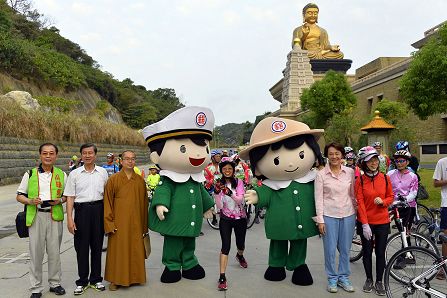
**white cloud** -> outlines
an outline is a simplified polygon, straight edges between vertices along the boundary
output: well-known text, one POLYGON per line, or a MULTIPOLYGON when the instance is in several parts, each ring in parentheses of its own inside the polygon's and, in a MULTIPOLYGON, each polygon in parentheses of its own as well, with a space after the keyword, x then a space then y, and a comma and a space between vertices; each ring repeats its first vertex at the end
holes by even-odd
POLYGON ((93 12, 93 7, 90 5, 86 3, 80 2, 73 2, 71 6, 71 11, 72 11, 76 14, 86 16, 91 15, 93 12))
POLYGON ((224 22, 226 25, 232 26, 236 25, 240 23, 241 18, 239 14, 233 11, 228 11, 228 10, 223 12, 223 16, 224 22))

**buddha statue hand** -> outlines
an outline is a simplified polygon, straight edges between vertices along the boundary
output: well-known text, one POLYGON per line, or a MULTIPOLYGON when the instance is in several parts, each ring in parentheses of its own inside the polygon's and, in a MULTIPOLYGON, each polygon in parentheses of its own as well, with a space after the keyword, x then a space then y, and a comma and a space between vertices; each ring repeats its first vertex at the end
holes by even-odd
POLYGON ((340 51, 340 49, 339 45, 332 45, 331 47, 331 51, 336 52, 340 51))

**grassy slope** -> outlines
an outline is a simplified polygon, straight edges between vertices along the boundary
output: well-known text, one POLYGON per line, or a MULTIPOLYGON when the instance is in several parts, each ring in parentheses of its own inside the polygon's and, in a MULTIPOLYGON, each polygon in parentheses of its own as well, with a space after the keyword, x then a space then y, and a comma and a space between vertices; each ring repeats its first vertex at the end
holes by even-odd
POLYGON ((441 201, 440 188, 435 188, 433 185, 433 176, 434 170, 428 169, 420 169, 418 172, 421 178, 421 181, 424 186, 429 194, 429 199, 425 200, 421 200, 421 203, 429 207, 434 207, 439 208, 440 206, 441 201))

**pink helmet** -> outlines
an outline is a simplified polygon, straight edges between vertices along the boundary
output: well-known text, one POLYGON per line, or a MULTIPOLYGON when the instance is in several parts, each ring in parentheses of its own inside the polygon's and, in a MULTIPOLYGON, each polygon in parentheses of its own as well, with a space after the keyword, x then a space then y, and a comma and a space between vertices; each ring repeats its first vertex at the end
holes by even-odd
POLYGON ((368 146, 361 148, 358 153, 358 162, 360 163, 364 161, 366 162, 370 160, 373 157, 378 157, 379 155, 377 151, 374 147, 368 146))

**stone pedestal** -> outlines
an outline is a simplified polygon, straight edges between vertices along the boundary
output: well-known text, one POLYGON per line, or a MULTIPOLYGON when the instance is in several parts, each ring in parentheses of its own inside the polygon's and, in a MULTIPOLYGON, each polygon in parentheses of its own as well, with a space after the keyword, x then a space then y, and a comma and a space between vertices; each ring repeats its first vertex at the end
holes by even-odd
POLYGON ((310 61, 307 55, 307 51, 302 49, 296 44, 292 51, 288 53, 286 67, 283 72, 284 78, 281 98, 280 113, 280 117, 290 118, 294 119, 301 109, 300 98, 304 88, 309 88, 314 82, 310 61))
POLYGON ((337 72, 345 73, 350 69, 352 62, 352 60, 346 59, 314 59, 310 60, 311 67, 314 74, 320 74, 325 73, 329 70, 333 70, 337 72))

